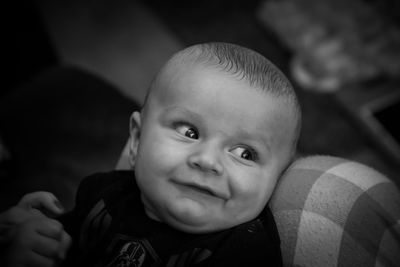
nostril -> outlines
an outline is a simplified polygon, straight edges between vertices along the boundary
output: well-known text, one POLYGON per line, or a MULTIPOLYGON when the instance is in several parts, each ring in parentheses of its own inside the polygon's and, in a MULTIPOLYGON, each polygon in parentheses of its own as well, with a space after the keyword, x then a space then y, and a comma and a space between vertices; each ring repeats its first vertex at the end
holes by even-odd
POLYGON ((215 175, 219 175, 220 172, 218 170, 214 169, 212 169, 211 172, 215 175))
POLYGON ((216 175, 221 175, 225 172, 224 171, 223 165, 222 165, 218 163, 213 166, 213 171, 215 174, 216 175))
POLYGON ((201 169, 201 165, 199 163, 195 162, 193 164, 194 167, 201 169))
POLYGON ((206 169, 203 167, 203 165, 196 161, 191 161, 190 164, 190 166, 196 169, 202 170, 206 169))

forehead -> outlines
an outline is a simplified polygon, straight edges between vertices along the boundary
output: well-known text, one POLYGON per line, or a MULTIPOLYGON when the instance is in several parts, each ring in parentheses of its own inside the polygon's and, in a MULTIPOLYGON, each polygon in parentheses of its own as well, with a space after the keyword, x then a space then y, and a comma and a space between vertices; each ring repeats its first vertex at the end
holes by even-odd
POLYGON ((227 132, 231 131, 238 132, 243 129, 250 133, 261 135, 268 139, 276 139, 276 136, 282 136, 283 131, 289 131, 294 119, 292 111, 284 100, 274 96, 257 88, 252 87, 247 81, 217 68, 209 66, 190 64, 171 67, 164 71, 153 89, 152 100, 158 108, 180 108, 177 110, 188 110, 199 115, 211 125, 215 127, 227 132))
POLYGON ((214 104, 222 104, 221 102, 227 102, 234 106, 235 98, 231 97, 232 93, 241 94, 246 97, 252 95, 272 97, 263 93, 260 89, 253 87, 244 79, 239 74, 233 75, 223 70, 216 66, 212 66, 200 63, 188 62, 179 64, 171 64, 160 74, 156 84, 152 89, 154 97, 165 103, 179 101, 183 102, 193 100, 199 102, 219 102, 214 104), (205 99, 200 97, 204 95, 205 99), (240 93, 238 90, 242 90, 240 93), (207 92, 207 94, 202 93, 207 92))

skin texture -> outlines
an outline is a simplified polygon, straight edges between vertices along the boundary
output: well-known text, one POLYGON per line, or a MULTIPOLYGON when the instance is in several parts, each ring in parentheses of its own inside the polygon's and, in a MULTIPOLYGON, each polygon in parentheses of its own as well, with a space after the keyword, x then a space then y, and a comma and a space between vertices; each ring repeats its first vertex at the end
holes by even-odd
POLYGON ((240 79, 215 67, 187 63, 173 65, 162 71, 152 88, 144 113, 134 112, 131 118, 131 144, 130 148, 131 160, 135 168, 137 183, 142 193, 141 197, 147 214, 152 219, 166 223, 182 231, 193 233, 207 233, 230 228, 253 219, 262 211, 270 197, 280 174, 290 160, 292 153, 291 141, 294 137, 294 116, 290 106, 286 102, 256 88, 252 88, 246 80, 240 79))

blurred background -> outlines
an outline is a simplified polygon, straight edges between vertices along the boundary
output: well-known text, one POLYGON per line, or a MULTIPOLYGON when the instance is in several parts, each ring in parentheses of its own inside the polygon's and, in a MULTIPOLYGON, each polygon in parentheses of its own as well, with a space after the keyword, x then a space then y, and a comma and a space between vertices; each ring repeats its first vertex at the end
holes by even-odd
POLYGON ((114 167, 128 137, 128 123, 131 112, 140 107, 148 85, 160 66, 175 52, 189 45, 212 41, 232 42, 255 50, 267 57, 286 73, 297 91, 304 112, 303 127, 299 145, 299 155, 324 154, 348 158, 368 165, 385 174, 399 186, 400 155, 399 134, 397 125, 399 112, 400 36, 400 2, 396 0, 262 0, 252 1, 236 0, 172 1, 150 0, 104 0, 36 1, 23 0, 7 2, 2 10, 8 14, 5 26, 5 82, 0 91, 0 155, 1 209, 13 203, 25 192, 35 190, 53 190, 69 208, 73 203, 72 195, 83 176, 99 171, 107 171, 114 167))

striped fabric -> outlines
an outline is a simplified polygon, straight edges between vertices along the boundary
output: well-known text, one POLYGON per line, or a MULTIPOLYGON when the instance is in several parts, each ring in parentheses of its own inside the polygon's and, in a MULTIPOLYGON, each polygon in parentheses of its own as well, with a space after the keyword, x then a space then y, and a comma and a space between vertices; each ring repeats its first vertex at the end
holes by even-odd
MULTIPOLYGON (((281 179, 270 201, 270 205, 279 230, 284 266, 331 267, 362 267, 400 266, 400 194, 396 186, 380 173, 364 165, 341 158, 326 156, 313 156, 296 160, 281 179)), ((129 169, 128 150, 126 146, 117 165, 117 169, 129 169)))
POLYGON ((270 202, 270 205, 276 220, 281 238, 284 266, 366 266, 400 266, 400 194, 396 186, 381 174, 364 165, 339 158, 324 156, 314 156, 297 160, 281 179, 270 202))

